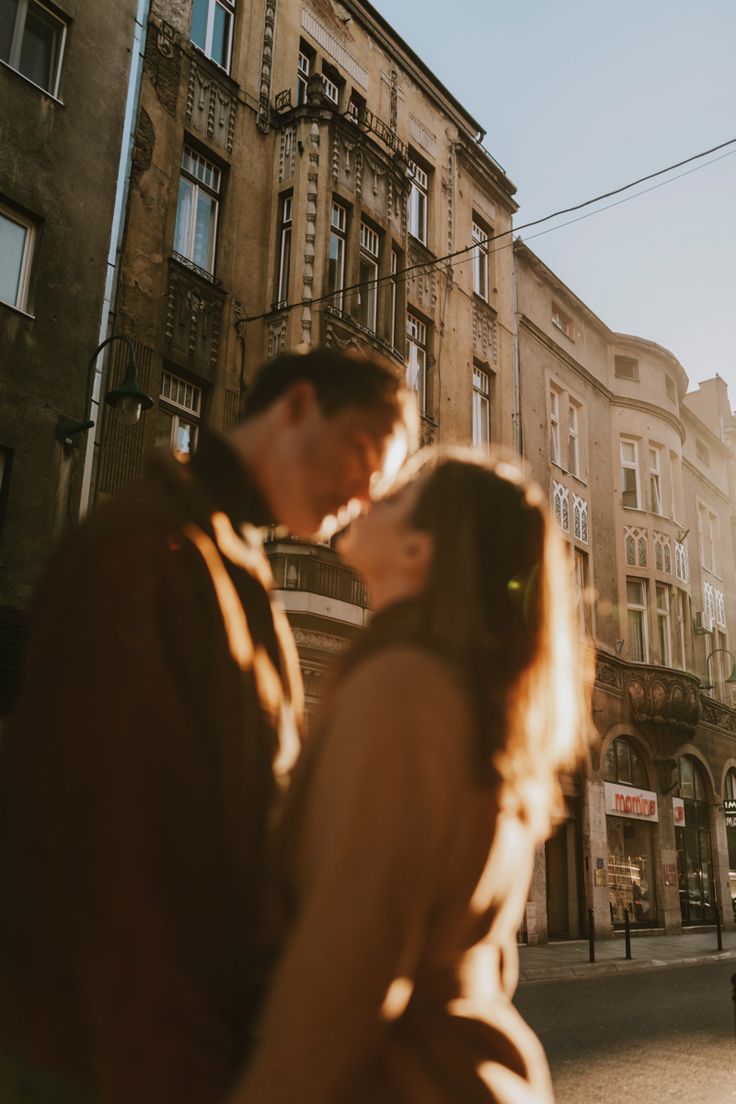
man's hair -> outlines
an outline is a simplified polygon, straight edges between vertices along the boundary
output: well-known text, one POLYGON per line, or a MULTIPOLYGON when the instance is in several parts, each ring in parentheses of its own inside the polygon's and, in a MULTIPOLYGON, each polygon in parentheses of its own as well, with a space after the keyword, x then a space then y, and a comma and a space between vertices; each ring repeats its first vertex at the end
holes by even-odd
POLYGON ((267 409, 297 382, 306 381, 313 386, 319 405, 325 415, 330 416, 346 407, 358 407, 384 410, 392 421, 404 420, 406 402, 403 381, 399 373, 388 360, 379 355, 353 348, 340 350, 318 346, 305 352, 287 352, 266 363, 259 371, 246 395, 244 420, 256 415, 267 409))

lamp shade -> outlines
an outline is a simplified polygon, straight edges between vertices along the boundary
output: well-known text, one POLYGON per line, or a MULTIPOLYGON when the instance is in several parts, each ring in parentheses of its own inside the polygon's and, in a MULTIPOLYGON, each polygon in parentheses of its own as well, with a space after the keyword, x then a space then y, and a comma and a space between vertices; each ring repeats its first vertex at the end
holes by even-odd
POLYGON ((106 394, 105 402, 119 411, 121 419, 124 424, 132 425, 138 421, 142 410, 149 410, 153 405, 153 400, 142 388, 139 383, 134 359, 131 353, 125 376, 120 385, 106 394))

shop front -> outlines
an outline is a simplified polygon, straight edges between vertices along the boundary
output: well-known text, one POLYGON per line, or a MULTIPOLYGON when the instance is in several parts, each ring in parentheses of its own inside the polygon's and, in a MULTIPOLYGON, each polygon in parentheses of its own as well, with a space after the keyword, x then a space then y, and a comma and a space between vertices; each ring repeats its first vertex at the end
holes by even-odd
POLYGON ((624 926, 627 912, 630 926, 652 927, 657 925, 655 882, 653 825, 658 822, 657 794, 652 791, 638 789, 621 784, 605 782, 605 789, 608 854, 608 870, 609 904, 612 924, 615 929, 624 926))
POLYGON ((715 922, 715 896, 710 825, 710 806, 707 799, 707 787, 703 768, 694 756, 684 755, 679 759, 680 789, 682 801, 682 815, 676 818, 676 839, 678 862, 678 876, 682 922, 684 926, 715 922))
POLYGON ((726 828, 729 868, 729 887, 734 919, 736 922, 736 770, 732 768, 728 772, 726 778, 724 806, 724 812, 726 823, 726 828))

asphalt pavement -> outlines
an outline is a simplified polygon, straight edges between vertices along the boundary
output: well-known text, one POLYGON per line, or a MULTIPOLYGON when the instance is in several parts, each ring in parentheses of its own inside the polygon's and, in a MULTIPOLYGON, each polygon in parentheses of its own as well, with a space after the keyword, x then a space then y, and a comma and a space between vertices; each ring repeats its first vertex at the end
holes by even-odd
POLYGON ((557 1104, 615 1104, 632 1101, 649 1104, 736 1104, 736 1030, 730 979, 736 968, 736 963, 730 959, 648 968, 626 973, 573 975, 521 985, 514 1003, 540 1037, 550 1061, 557 1104))

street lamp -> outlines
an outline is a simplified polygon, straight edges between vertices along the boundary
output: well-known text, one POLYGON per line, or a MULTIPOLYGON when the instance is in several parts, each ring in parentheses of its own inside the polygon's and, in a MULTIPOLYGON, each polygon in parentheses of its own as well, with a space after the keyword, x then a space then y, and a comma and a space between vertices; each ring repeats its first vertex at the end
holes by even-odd
MULTIPOLYGON (((725 684, 736 684, 736 658, 730 650, 723 648, 717 648, 709 653, 706 659, 706 677, 708 677, 708 664, 714 655, 720 653, 724 653, 729 655, 733 661, 733 665, 731 673, 725 680, 725 684)), ((712 690, 715 688, 714 684, 707 684, 701 684, 701 690, 712 690)))
MULTIPOLYGON (((87 385, 85 394, 86 408, 88 412, 92 398, 92 382, 95 363, 101 351, 110 343, 116 341, 123 341, 128 349, 128 363, 124 377, 119 387, 107 393, 104 400, 107 404, 118 410, 122 423, 128 425, 133 425, 137 423, 143 410, 147 410, 153 405, 153 401, 142 389, 137 377, 134 345, 130 338, 120 335, 111 335, 97 347, 90 358, 87 374, 87 385)), ((55 439, 67 445, 74 445, 76 436, 87 431, 95 425, 94 420, 77 421, 61 414, 57 420, 55 439)))

